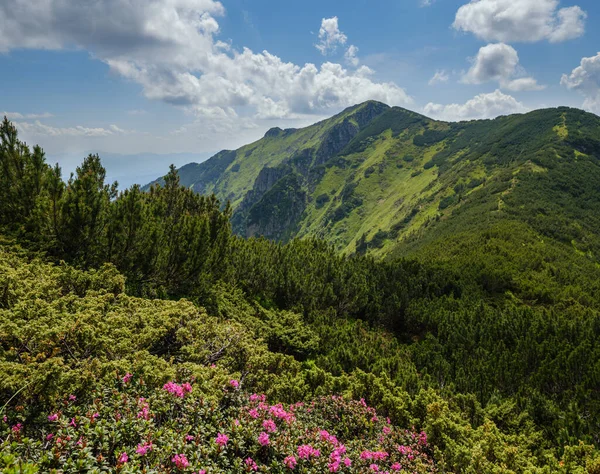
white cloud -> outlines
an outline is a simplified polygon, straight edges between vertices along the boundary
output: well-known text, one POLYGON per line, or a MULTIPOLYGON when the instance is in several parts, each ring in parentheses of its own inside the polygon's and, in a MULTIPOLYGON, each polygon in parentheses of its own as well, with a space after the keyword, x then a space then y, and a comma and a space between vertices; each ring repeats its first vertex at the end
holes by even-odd
MULTIPOLYGON (((78 0, 45 0, 42 5, 26 0, 15 0, 9 4, 0 2, 0 51, 8 51, 15 48, 84 49, 107 64, 113 72, 140 85, 146 97, 183 107, 201 116, 219 107, 230 120, 240 120, 255 113, 256 120, 267 117, 292 118, 307 114, 323 114, 369 99, 381 100, 393 105, 406 105, 412 102, 404 90, 395 84, 375 81, 371 70, 365 67, 349 70, 338 64, 327 62, 319 66, 310 63, 302 65, 287 62, 266 51, 256 53, 245 47, 240 51, 217 39, 219 25, 216 18, 226 13, 223 6, 215 0, 97 0, 92 3, 78 0), (232 117, 230 110, 238 112, 239 116, 232 117)), ((323 53, 346 43, 346 37, 339 29, 337 17, 323 20, 320 36, 323 53)), ((350 64, 355 64, 357 47, 349 49, 350 64)))
POLYGON ((582 94, 585 98, 583 108, 600 115, 600 52, 595 56, 582 58, 580 65, 568 75, 564 73, 561 79, 561 84, 571 90, 575 90, 582 94))
POLYGON ((515 42, 532 42, 546 40, 553 42, 559 42, 582 36, 585 30, 585 20, 587 15, 579 6, 575 6, 559 9, 559 0, 472 0, 458 9, 453 26, 457 30, 472 33, 481 39, 488 41, 515 42))
POLYGON ((359 65, 359 60, 357 56, 358 51, 359 51, 358 47, 354 46, 355 45, 350 45, 346 51, 344 56, 346 61, 346 62, 355 67, 359 65))
POLYGON ((425 114, 436 119, 450 121, 456 121, 493 118, 502 115, 525 112, 529 110, 520 102, 513 97, 497 90, 492 93, 480 94, 463 104, 458 104, 454 103, 445 105, 432 103, 428 103, 423 109, 425 114))
POLYGON ((428 7, 432 5, 435 1, 436 0, 419 0, 419 5, 422 7, 428 7))
POLYGON ((30 136, 49 136, 51 137, 66 136, 104 137, 116 133, 121 133, 120 129, 113 129, 112 125, 110 129, 100 128, 93 128, 81 126, 80 125, 72 127, 55 127, 41 123, 38 119, 32 122, 28 122, 20 121, 15 123, 15 127, 30 136))
POLYGON ((26 114, 15 112, 8 112, 0 112, 0 116, 4 117, 5 115, 9 120, 32 119, 40 119, 53 117, 53 115, 47 112, 43 113, 32 113, 26 114))
POLYGON ((472 67, 463 77, 463 82, 471 84, 480 84, 492 81, 497 81, 500 85, 503 88, 515 91, 534 90, 540 90, 545 88, 537 84, 537 82, 534 78, 528 77, 516 78, 522 71, 519 65, 519 58, 516 50, 511 46, 501 43, 496 44, 489 44, 481 48, 473 61, 472 67))
POLYGON ((444 70, 438 70, 434 75, 429 81, 428 84, 431 86, 441 83, 443 83, 448 82, 449 78, 449 74, 444 70))
POLYGON ((319 43, 314 46, 324 55, 334 52, 337 48, 338 45, 343 45, 347 42, 347 37, 344 33, 340 31, 338 23, 338 16, 330 18, 323 18, 319 32, 319 43))
POLYGON ((546 86, 538 84, 536 78, 528 77, 521 78, 510 80, 506 82, 502 83, 502 88, 512 91, 518 92, 519 91, 536 91, 545 90, 546 86))

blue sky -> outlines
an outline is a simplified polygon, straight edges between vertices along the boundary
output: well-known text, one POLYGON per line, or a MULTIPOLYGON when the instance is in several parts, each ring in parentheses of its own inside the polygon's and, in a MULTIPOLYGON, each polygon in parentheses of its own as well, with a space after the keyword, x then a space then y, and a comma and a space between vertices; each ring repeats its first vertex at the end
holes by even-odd
POLYGON ((485 118, 550 106, 569 105, 600 113, 600 30, 594 27, 600 20, 600 2, 591 0, 387 0, 277 2, 261 0, 47 0, 43 9, 36 0, 14 0, 0 5, 0 111, 9 115, 27 143, 39 143, 52 159, 59 160, 68 172, 89 151, 107 154, 109 174, 125 181, 133 163, 144 163, 143 177, 162 172, 163 160, 151 154, 164 154, 164 169, 170 160, 180 165, 190 160, 191 154, 201 159, 222 148, 234 148, 259 138, 271 126, 296 127, 310 124, 353 104, 372 98, 414 110, 436 118, 450 120, 485 118))

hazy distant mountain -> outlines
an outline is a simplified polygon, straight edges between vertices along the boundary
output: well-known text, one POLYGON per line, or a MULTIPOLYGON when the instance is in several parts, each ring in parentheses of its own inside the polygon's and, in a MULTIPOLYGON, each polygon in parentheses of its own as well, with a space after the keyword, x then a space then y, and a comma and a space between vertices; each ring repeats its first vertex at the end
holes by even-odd
MULTIPOLYGON (((143 184, 153 179, 158 175, 167 174, 170 163, 178 167, 187 163, 194 162, 200 163, 210 157, 213 153, 185 153, 163 154, 146 153, 130 154, 122 154, 94 151, 89 153, 98 153, 107 171, 107 182, 119 181, 119 189, 124 189, 134 184, 143 184)), ((50 163, 58 162, 62 168, 64 178, 68 179, 70 173, 75 171, 76 167, 80 165, 83 159, 88 153, 81 154, 57 155, 49 155, 47 159, 50 163)))

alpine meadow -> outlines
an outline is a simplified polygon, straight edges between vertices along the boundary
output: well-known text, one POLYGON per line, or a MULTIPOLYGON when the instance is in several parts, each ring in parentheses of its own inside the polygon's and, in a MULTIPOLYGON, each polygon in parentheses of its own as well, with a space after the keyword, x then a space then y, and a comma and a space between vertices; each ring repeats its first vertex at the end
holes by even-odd
POLYGON ((423 0, 286 4, 232 0, 47 0, 0 3, 0 109, 4 118, 0 125, 0 472, 4 474, 65 473, 317 474, 321 473, 600 474, 600 115, 600 55, 581 59, 600 38, 592 26, 600 17, 600 5, 584 0, 577 5, 557 0, 423 0), (134 185, 123 188, 112 178, 125 173, 134 185), (184 163, 191 156, 211 156, 200 163, 184 163), (312 45, 302 54, 306 34, 312 45))

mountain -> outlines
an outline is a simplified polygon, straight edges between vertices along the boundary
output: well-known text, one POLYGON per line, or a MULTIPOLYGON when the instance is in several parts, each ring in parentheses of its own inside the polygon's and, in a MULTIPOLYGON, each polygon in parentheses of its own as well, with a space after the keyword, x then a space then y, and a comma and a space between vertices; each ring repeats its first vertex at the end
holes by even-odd
POLYGON ((125 189, 134 184, 145 184, 164 169, 166 163, 172 163, 179 167, 191 161, 200 162, 209 158, 213 153, 175 153, 167 154, 147 153, 125 154, 108 152, 100 150, 88 150, 81 153, 47 155, 48 162, 57 163, 61 166, 63 175, 67 177, 76 171, 76 167, 81 164, 82 158, 90 154, 97 154, 101 156, 103 165, 106 169, 106 182, 118 181, 119 189, 125 189))
POLYGON ((269 238, 286 241, 294 237, 318 236, 347 253, 368 251, 376 255, 403 253, 420 245, 415 242, 480 226, 483 221, 515 220, 532 226, 542 233, 572 245, 578 252, 599 254, 600 248, 596 234, 600 222, 594 209, 600 209, 600 196, 596 187, 600 179, 600 118, 580 110, 562 107, 487 120, 453 123, 436 121, 405 109, 371 101, 347 109, 334 117, 302 129, 270 129, 262 139, 234 151, 223 151, 203 163, 186 165, 179 170, 181 182, 200 193, 215 193, 220 200, 231 202, 234 211, 232 221, 235 232, 246 236, 263 235, 269 238))

